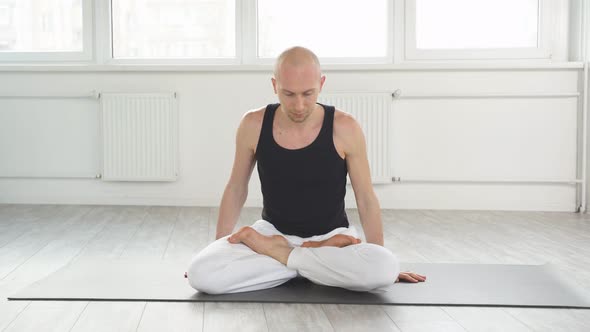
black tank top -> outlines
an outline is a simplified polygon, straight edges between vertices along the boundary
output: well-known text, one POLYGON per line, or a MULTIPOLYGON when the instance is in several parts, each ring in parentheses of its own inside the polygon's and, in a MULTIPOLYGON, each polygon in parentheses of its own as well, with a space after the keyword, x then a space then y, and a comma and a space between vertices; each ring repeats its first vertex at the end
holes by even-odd
POLYGON ((308 146, 298 149, 286 149, 277 144, 273 136, 273 120, 279 104, 271 104, 266 107, 256 153, 257 165, 263 197, 262 219, 271 223, 284 234, 308 237, 327 233, 336 228, 349 226, 344 203, 347 169, 345 160, 341 158, 336 149, 333 140, 334 107, 320 104, 324 111, 324 120, 317 138, 308 146))

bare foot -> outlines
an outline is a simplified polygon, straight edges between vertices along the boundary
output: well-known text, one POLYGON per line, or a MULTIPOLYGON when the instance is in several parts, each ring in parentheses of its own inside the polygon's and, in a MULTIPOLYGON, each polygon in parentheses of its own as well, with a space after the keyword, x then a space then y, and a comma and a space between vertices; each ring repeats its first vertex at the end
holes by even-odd
POLYGON ((344 247, 350 245, 357 244, 361 242, 361 240, 357 238, 347 235, 342 234, 338 234, 325 240, 321 241, 310 241, 304 242, 300 247, 318 248, 317 247, 327 246, 344 247))
POLYGON ((286 266, 289 255, 292 250, 287 241, 284 237, 279 235, 269 236, 264 236, 249 226, 245 226, 229 237, 228 242, 236 244, 239 243, 243 243, 256 252, 274 258, 286 266))

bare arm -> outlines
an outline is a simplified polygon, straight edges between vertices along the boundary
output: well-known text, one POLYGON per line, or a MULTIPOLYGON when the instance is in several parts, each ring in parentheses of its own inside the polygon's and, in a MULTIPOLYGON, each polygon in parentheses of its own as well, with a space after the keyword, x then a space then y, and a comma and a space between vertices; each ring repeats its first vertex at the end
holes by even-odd
MULTIPOLYGON (((362 130, 356 121, 351 117, 343 116, 338 127, 338 136, 343 145, 349 173, 353 188, 361 221, 367 242, 377 244, 383 246, 384 244, 380 205, 373 189, 367 156, 365 139, 362 130)), ((426 280, 426 276, 407 271, 401 273, 396 277, 395 282, 422 282, 426 280)))
POLYGON ((341 119, 340 132, 344 146, 345 157, 358 209, 361 222, 366 238, 367 242, 377 244, 382 246, 384 245, 380 205, 373 189, 366 149, 366 142, 362 130, 356 121, 351 116, 343 116, 341 119))
POLYGON ((258 115, 254 112, 248 112, 242 119, 236 135, 236 147, 234 161, 230 178, 225 188, 219 210, 216 233, 216 240, 232 233, 248 194, 248 184, 256 161, 254 151, 257 140, 259 130, 257 124, 257 119, 258 115))

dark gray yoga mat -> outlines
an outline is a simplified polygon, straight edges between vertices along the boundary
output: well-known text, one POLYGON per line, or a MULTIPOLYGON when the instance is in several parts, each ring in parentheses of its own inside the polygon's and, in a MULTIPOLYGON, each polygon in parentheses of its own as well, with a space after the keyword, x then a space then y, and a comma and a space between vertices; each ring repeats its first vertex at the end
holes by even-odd
POLYGON ((343 289, 316 285, 303 278, 296 278, 280 286, 266 290, 220 295, 210 295, 198 292, 191 288, 183 276, 187 263, 160 261, 103 260, 71 263, 43 279, 30 285, 9 298, 9 300, 153 301, 214 302, 268 302, 346 304, 379 304, 497 306, 547 307, 558 308, 590 308, 590 298, 582 289, 563 278, 552 265, 453 264, 417 263, 402 263, 402 270, 412 270, 427 276, 427 281, 420 283, 396 283, 388 293, 376 294, 350 291, 343 289))

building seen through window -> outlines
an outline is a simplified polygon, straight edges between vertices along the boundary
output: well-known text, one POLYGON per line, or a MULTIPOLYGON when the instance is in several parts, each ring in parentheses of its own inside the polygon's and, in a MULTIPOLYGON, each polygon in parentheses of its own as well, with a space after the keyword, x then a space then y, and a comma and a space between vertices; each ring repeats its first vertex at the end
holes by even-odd
POLYGON ((113 58, 220 58, 235 57, 235 0, 153 0, 149 1, 135 0, 113 0, 113 58))
POLYGON ((83 41, 82 0, 0 0, 0 52, 82 52, 83 41))

